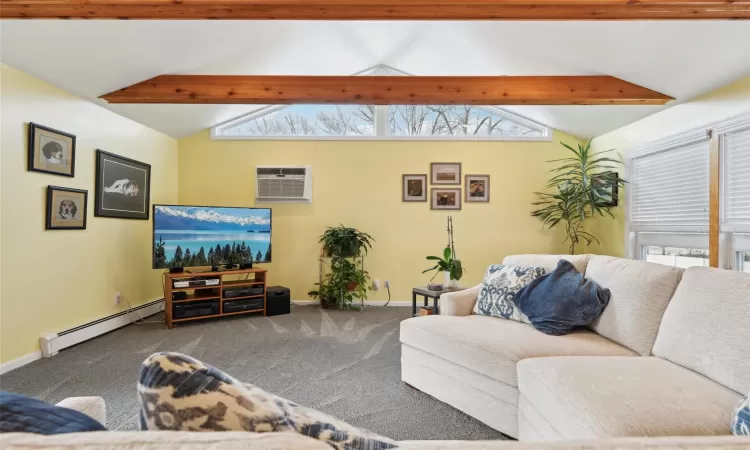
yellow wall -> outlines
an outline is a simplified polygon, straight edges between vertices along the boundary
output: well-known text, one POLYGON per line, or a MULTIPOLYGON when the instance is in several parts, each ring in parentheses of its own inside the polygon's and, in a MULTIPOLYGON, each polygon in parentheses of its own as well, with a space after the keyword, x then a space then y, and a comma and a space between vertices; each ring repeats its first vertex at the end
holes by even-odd
MULTIPOLYGON (((291 287, 293 299, 304 300, 318 277, 319 236, 327 226, 342 224, 370 233, 376 240, 374 249, 366 259, 366 268, 374 279, 390 280, 392 299, 402 301, 411 299, 411 287, 428 283, 430 276, 420 273, 428 266, 425 256, 438 254, 446 244, 446 216, 454 217, 456 249, 468 272, 460 284, 469 286, 480 282, 487 265, 500 262, 507 254, 565 252, 567 248, 555 232, 542 232, 541 222, 530 216, 535 190, 543 189, 551 165, 545 162, 565 154, 559 140, 575 145, 575 138, 556 132, 552 142, 462 142, 428 141, 417 142, 381 141, 215 141, 205 132, 180 140, 179 161, 179 203, 191 205, 255 206, 255 166, 265 164, 310 164, 313 168, 313 204, 267 204, 273 208, 273 263, 267 265, 271 283, 291 287), (462 211, 431 211, 428 203, 402 203, 401 198, 401 174, 428 173, 430 162, 459 161, 463 163, 463 174, 491 174, 491 204, 464 203, 462 211)), ((381 290, 370 294, 370 300, 384 300, 388 296, 381 290)))
POLYGON ((151 202, 172 203, 177 202, 177 141, 3 64, 0 69, 1 97, 1 208, 2 284, 0 288, 0 361, 6 362, 38 350, 38 338, 41 333, 59 331, 121 311, 124 307, 114 305, 114 295, 118 290, 133 306, 161 298, 160 271, 151 270, 151 221, 94 218, 95 150, 100 149, 152 164, 151 202), (26 171, 27 133, 30 121, 75 134, 77 138, 75 179, 26 171), (89 190, 88 227, 85 231, 44 231, 46 185, 55 185, 89 190))
MULTIPOLYGON (((750 111, 750 77, 745 77, 733 83, 684 103, 672 107, 653 115, 593 139, 592 148, 596 151, 615 149, 625 156, 633 148, 683 132, 736 116, 750 111)), ((604 219, 596 219, 587 224, 587 229, 593 233, 602 241, 603 245, 592 245, 588 251, 594 253, 624 256, 625 235, 624 237, 625 224, 624 193, 621 192, 621 206, 612 211, 618 220, 604 219)))

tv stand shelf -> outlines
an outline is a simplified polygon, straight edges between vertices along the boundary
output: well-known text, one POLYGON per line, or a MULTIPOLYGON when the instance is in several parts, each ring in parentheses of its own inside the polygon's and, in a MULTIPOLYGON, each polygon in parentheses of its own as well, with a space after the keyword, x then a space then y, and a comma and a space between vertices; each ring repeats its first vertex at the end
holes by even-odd
POLYGON ((262 312, 266 316, 266 307, 267 269, 253 268, 251 269, 237 269, 213 271, 172 273, 167 272, 164 274, 165 322, 168 328, 172 328, 174 323, 242 314, 257 313, 262 312), (200 301, 213 301, 218 302, 219 314, 210 314, 191 317, 173 318, 174 306, 200 301), (263 298, 263 308, 243 311, 224 312, 224 302, 253 298, 263 298), (203 278, 204 277, 219 278, 220 284, 211 286, 199 286, 184 288, 173 288, 173 281, 178 280, 203 278), (234 288, 237 287, 263 287, 263 294, 228 298, 224 298, 224 289, 234 288), (172 295, 177 292, 193 292, 186 299, 174 300, 172 295), (225 279, 226 276, 241 277, 246 279, 225 279))

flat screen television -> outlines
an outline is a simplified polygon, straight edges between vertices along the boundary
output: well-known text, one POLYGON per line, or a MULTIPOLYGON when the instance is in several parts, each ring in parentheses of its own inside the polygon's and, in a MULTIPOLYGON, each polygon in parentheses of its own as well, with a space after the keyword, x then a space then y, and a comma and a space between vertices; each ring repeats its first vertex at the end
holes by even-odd
POLYGON ((153 269, 210 266, 232 266, 245 263, 263 263, 271 261, 271 229, 272 216, 270 208, 216 207, 205 206, 153 205, 153 269))

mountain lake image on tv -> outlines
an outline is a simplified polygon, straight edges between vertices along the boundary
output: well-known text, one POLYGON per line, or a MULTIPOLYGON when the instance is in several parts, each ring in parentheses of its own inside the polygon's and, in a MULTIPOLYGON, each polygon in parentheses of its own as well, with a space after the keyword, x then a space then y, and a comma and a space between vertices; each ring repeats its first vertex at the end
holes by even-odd
POLYGON ((166 268, 231 265, 252 262, 271 262, 271 208, 243 208, 165 205, 154 205, 153 224, 154 228, 153 261, 153 268, 166 268))

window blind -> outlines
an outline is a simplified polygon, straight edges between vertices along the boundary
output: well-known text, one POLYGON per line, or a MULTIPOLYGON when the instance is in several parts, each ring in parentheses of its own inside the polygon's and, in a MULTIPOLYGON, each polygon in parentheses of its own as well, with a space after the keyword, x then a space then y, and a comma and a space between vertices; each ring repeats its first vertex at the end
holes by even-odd
POLYGON ((722 143, 722 149, 724 161, 723 168, 723 209, 722 226, 750 226, 750 128, 725 134, 722 143))
POLYGON ((707 139, 698 141, 643 156, 635 157, 632 162, 631 198, 631 222, 634 231, 676 231, 695 228, 707 228, 709 219, 709 145, 707 139))

